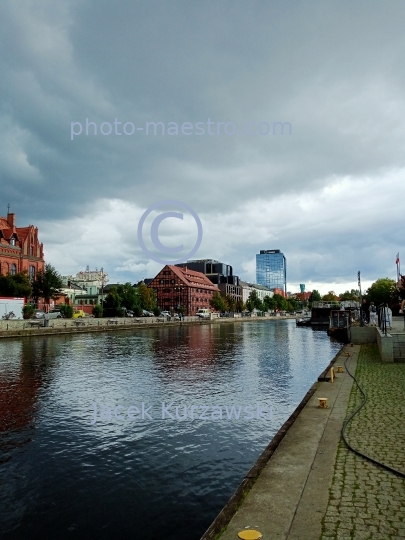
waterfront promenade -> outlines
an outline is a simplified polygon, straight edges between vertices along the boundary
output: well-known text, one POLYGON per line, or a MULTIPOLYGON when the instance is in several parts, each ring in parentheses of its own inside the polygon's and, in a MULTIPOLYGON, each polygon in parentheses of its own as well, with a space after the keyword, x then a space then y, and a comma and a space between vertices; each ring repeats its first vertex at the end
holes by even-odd
POLYGON ((266 314, 265 316, 223 317, 218 317, 211 319, 204 319, 194 316, 187 316, 181 321, 174 319, 168 320, 162 317, 120 318, 100 318, 86 317, 82 319, 50 319, 48 327, 42 326, 43 320, 34 321, 35 327, 31 326, 32 320, 15 319, 9 320, 0 320, 0 338, 36 336, 41 335, 71 334, 91 332, 100 332, 141 328, 154 328, 158 326, 173 326, 196 325, 218 323, 253 322, 268 320, 276 320, 295 319, 295 315, 279 316, 270 316, 266 314))
MULTIPOLYGON (((263 540, 294 540, 405 539, 405 479, 395 475, 351 452, 341 439, 341 429, 344 419, 360 402, 360 393, 344 367, 344 373, 338 374, 334 382, 318 382, 314 393, 293 423, 250 489, 234 497, 203 537, 204 540, 213 539, 229 540, 238 538, 238 532, 248 528, 261 531, 263 540), (328 409, 319 409, 318 402, 320 397, 327 397, 328 409)), ((336 358, 335 366, 348 362, 349 371, 357 373, 357 377, 367 396, 367 402, 348 427, 348 440, 355 448, 371 457, 405 473, 405 418, 405 363, 381 363, 376 343, 365 345, 345 346, 336 358)), ((393 331, 402 331, 402 318, 394 318, 393 331)), ((244 483, 250 479, 247 473, 244 483)))

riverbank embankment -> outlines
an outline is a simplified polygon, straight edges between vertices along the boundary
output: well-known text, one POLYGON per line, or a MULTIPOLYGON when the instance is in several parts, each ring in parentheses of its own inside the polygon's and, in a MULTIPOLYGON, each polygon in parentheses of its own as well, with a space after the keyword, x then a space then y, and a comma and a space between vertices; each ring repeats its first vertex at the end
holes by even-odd
POLYGON ((295 318, 294 316, 262 316, 260 317, 254 316, 252 317, 220 317, 210 320, 201 319, 197 317, 185 317, 183 321, 173 320, 166 320, 160 317, 142 318, 138 319, 132 318, 112 318, 114 319, 100 318, 100 319, 88 317, 81 319, 50 319, 48 328, 41 325, 44 323, 39 319, 34 323, 40 323, 35 326, 31 326, 33 320, 0 320, 0 338, 8 338, 66 334, 79 334, 89 332, 101 332, 123 330, 129 330, 170 326, 199 325, 240 322, 258 322, 268 320, 281 320, 295 318))
MULTIPOLYGON (((348 449, 341 438, 341 430, 344 420, 360 402, 360 393, 344 366, 344 373, 337 373, 336 366, 346 364, 351 373, 355 373, 368 398, 366 404, 350 424, 347 437, 351 445, 375 459, 405 473, 403 450, 405 446, 405 425, 403 421, 403 401, 405 382, 405 364, 387 364, 381 361, 377 344, 345 346, 335 358, 335 382, 317 382, 310 397, 304 397, 305 404, 271 454, 260 475, 256 477, 250 490, 243 486, 250 479, 248 474, 237 491, 204 535, 201 540, 230 540, 238 537, 238 532, 250 528, 260 531, 264 540, 325 540, 333 538, 375 539, 405 539, 405 480, 355 454, 348 449), (319 408, 319 398, 327 398, 328 409, 319 408)), ((274 438, 269 446, 274 446, 274 438)))

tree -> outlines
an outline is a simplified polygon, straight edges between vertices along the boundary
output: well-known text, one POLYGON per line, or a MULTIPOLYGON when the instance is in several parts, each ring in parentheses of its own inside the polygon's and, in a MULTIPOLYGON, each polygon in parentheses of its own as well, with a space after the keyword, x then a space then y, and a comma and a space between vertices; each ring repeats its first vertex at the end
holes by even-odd
POLYGON ((123 312, 121 304, 122 300, 120 295, 119 295, 117 287, 113 286, 109 291, 103 303, 104 310, 106 310, 108 314, 120 316, 123 312))
POLYGON ((23 319, 30 319, 33 315, 35 310, 35 306, 32 304, 25 304, 22 310, 23 314, 23 319))
POLYGON ((227 294, 224 299, 225 307, 227 311, 234 312, 235 310, 236 301, 234 297, 233 297, 229 294, 227 294))
POLYGON ((216 311, 220 311, 221 312, 225 311, 225 303, 223 298, 218 291, 215 291, 211 299, 210 300, 210 306, 214 308, 216 311))
POLYGON ((265 296, 263 300, 264 308, 265 311, 272 311, 276 309, 276 303, 273 298, 274 297, 266 296, 265 296))
POLYGON ((383 303, 387 302, 387 303, 391 301, 393 291, 395 291, 396 285, 395 281, 391 279, 387 278, 381 278, 377 279, 365 293, 366 298, 368 302, 373 301, 377 306, 383 303))
POLYGON ((121 299, 121 306, 129 310, 134 311, 135 308, 139 306, 140 308, 140 298, 136 290, 129 282, 124 285, 117 285, 117 292, 121 299))
POLYGON ((156 295, 155 291, 151 288, 147 287, 145 283, 141 282, 136 289, 135 289, 139 299, 139 303, 141 308, 146 310, 151 311, 157 306, 156 295))
POLYGON ((39 298, 44 298, 46 304, 49 304, 51 299, 55 299, 60 296, 63 285, 62 279, 60 275, 52 265, 48 263, 45 266, 44 270, 38 271, 32 285, 32 294, 36 303, 37 303, 39 298))
POLYGON ((59 306, 60 312, 63 318, 69 319, 73 317, 74 311, 73 306, 72 306, 68 304, 62 304, 59 306))
POLYGON ((235 307, 236 312, 242 313, 245 309, 245 305, 242 299, 238 299, 236 302, 235 307))
POLYGON ((93 306, 92 313, 95 318, 101 318, 103 315, 103 309, 101 305, 100 304, 96 304, 93 306))
POLYGON ((32 290, 31 283, 28 276, 26 272, 23 272, 12 275, 11 274, 5 275, 0 275, 0 296, 22 297, 26 298, 31 296, 32 290))
POLYGON ((338 298, 334 291, 329 291, 326 295, 322 296, 322 300, 324 301, 331 302, 335 302, 339 299, 338 298))
POLYGON ((321 301, 321 297, 320 293, 316 290, 313 290, 310 297, 309 296, 309 300, 308 298, 309 303, 318 302, 316 301, 321 301))
POLYGON ((260 311, 264 311, 264 306, 262 301, 258 296, 258 294, 256 290, 252 290, 246 303, 247 310, 251 312, 255 309, 260 311))
POLYGON ((287 302, 285 298, 282 295, 278 294, 274 294, 273 298, 275 305, 276 309, 282 311, 286 311, 287 309, 287 302))
POLYGON ((357 301, 358 303, 360 296, 360 292, 359 290, 351 289, 350 293, 348 290, 341 294, 339 294, 339 297, 341 301, 357 301))
POLYGON ((295 298, 291 297, 290 297, 287 302, 287 307, 288 311, 294 311, 298 309, 299 308, 299 304, 297 300, 295 298))

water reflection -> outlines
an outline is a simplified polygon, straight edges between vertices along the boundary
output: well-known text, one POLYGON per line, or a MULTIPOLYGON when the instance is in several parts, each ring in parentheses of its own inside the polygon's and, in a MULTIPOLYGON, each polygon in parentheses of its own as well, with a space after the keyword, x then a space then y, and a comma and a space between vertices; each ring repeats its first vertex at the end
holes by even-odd
POLYGON ((0 475, 0 529, 5 530, 4 538, 22 539, 29 538, 133 538, 135 530, 142 527, 144 539, 198 539, 229 497, 259 454, 333 356, 339 345, 331 344, 325 333, 298 330, 293 321, 257 322, 149 329, 110 333, 0 341, 0 399, 3 463, 0 475), (246 406, 258 402, 273 405, 273 419, 237 420, 161 419, 162 401, 185 406, 246 406), (92 423, 94 403, 110 407, 138 405, 143 401, 152 407, 152 418, 122 419, 92 423))

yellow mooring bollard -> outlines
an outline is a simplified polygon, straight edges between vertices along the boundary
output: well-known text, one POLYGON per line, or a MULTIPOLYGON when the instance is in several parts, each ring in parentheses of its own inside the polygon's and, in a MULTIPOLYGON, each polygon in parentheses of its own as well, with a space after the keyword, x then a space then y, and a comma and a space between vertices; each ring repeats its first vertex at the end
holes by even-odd
POLYGON ((335 368, 331 367, 330 372, 330 382, 334 383, 332 382, 334 382, 335 374, 334 369, 335 368))
POLYGON ((319 402, 319 408, 324 408, 324 409, 328 408, 327 403, 327 398, 318 398, 319 402))
POLYGON ((337 366, 337 372, 339 373, 343 373, 343 367, 341 366, 337 366))
POLYGON ((238 537, 243 540, 257 540, 262 538, 262 534, 258 531, 253 529, 249 529, 247 530, 241 531, 238 533, 238 537))

